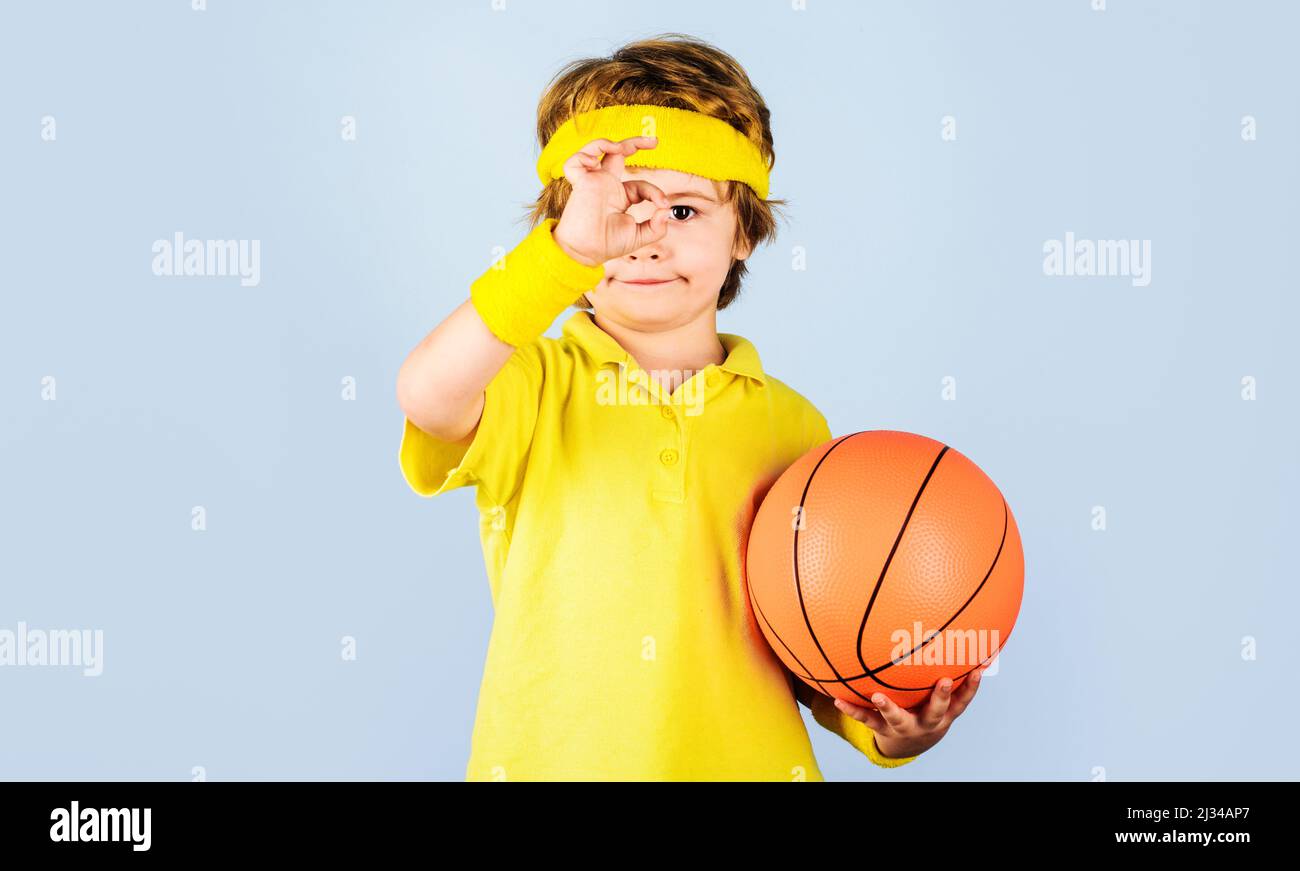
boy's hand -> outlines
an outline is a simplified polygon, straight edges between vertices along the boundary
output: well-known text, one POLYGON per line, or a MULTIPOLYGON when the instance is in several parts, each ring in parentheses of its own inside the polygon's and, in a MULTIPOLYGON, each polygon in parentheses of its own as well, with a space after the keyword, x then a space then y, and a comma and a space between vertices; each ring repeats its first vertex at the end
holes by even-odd
POLYGON ((875 710, 836 699, 835 704, 837 708, 869 726, 875 733, 876 743, 882 755, 892 758, 915 756, 929 749, 942 739, 953 722, 967 707, 977 691, 984 665, 972 672, 954 696, 952 690, 953 680, 945 678, 938 681, 928 700, 910 709, 900 707, 882 693, 873 694, 872 700, 876 706, 875 710))
POLYGON ((554 240, 570 256, 588 266, 595 266, 625 255, 665 236, 670 203, 663 191, 644 179, 620 181, 625 157, 643 148, 656 148, 658 137, 640 136, 621 140, 595 139, 570 157, 563 165, 564 175, 573 187, 560 219, 553 231, 554 240), (642 201, 651 201, 658 207, 649 220, 639 223, 627 212, 631 206, 642 201))

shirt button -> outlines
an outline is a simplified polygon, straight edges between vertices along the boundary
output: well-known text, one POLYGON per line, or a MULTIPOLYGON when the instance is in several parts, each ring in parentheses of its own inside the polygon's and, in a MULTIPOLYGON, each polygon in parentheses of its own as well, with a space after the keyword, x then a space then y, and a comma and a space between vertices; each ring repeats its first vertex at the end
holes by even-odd
POLYGON ((706 373, 705 379, 706 385, 711 386, 715 386, 717 379, 717 374, 711 370, 706 373))
POLYGON ((660 454, 660 460, 665 465, 673 465, 678 460, 678 454, 676 450, 669 448, 671 449, 664 449, 660 454))
POLYGON ((665 405, 661 407, 661 415, 666 419, 672 419, 674 415, 673 409, 669 406, 665 405))

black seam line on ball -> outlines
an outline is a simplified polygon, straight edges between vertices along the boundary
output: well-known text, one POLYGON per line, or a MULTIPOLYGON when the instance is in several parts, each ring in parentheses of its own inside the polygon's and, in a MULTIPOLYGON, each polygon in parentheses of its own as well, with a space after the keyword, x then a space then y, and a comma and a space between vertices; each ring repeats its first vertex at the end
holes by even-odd
POLYGON ((828 658, 811 624, 802 591, 799 567, 799 550, 798 545, 799 527, 803 525, 804 509, 812 482, 819 468, 836 448, 860 433, 854 433, 835 442, 819 459, 810 473, 803 489, 799 509, 800 522, 796 525, 793 543, 793 563, 797 595, 808 632, 826 664, 830 667, 839 683, 856 696, 869 703, 870 699, 848 684, 828 658))
MULTIPOLYGON (((976 597, 991 576, 999 561, 1005 545, 1007 532, 1009 527, 1009 509, 1003 497, 1004 515, 1004 528, 997 552, 990 566, 981 582, 959 609, 940 627, 920 644, 900 658, 905 659, 925 647, 957 619, 976 597)), ((898 664, 891 660, 869 671, 873 676, 898 664)))
POLYGON ((781 638, 763 612, 757 601, 753 596, 752 591, 747 585, 747 593, 752 606, 758 613, 761 618, 772 634, 804 671, 807 675, 801 675, 795 674, 796 678, 811 680, 811 670, 807 668, 793 651, 781 638))
MULTIPOLYGON (((763 613, 761 608, 752 593, 752 588, 746 582, 747 593, 752 606, 758 613, 772 633, 791 656, 807 674, 795 676, 810 680, 816 680, 811 677, 811 671, 794 652, 784 641, 763 613)), ((795 552, 796 556, 795 561, 796 585, 798 576, 797 553, 797 542, 798 528, 796 525, 795 532, 795 537, 796 543, 795 552)), ((827 454, 834 449, 835 445, 831 445, 833 446, 827 450, 827 454)), ((824 454, 817 464, 826 458, 824 454)), ((804 494, 806 494, 808 488, 805 486, 804 494)), ((841 441, 848 438, 850 436, 845 436, 841 441)), ((801 509, 803 504, 801 500, 801 509)))
POLYGON ((897 534, 894 542, 882 568, 861 621, 857 637, 856 654, 863 671, 874 676, 874 672, 867 664, 862 655, 862 647, 865 628, 875 602, 886 578, 887 573, 921 497, 934 474, 940 462, 949 450, 949 446, 943 445, 918 489, 897 534))
MULTIPOLYGON (((875 676, 874 674, 847 679, 854 680, 869 677, 883 688, 901 692, 922 691, 928 692, 933 690, 934 686, 904 687, 890 684, 875 676)), ((992 660, 999 651, 993 651, 988 658, 982 661, 966 671, 951 678, 954 682, 965 677, 992 660)), ((804 678, 818 684, 837 682, 834 680, 828 679, 804 678)))
MULTIPOLYGON (((999 561, 1004 548, 1009 525, 1009 509, 1003 497, 1004 515, 1004 529, 998 551, 981 584, 957 612, 923 643, 908 654, 914 653, 924 647, 956 619, 974 599, 987 581, 999 561)), ((844 678, 846 680, 859 680, 870 676, 883 687, 902 691, 927 690, 931 687, 900 687, 889 684, 878 677, 879 673, 900 663, 891 661, 868 672, 844 678)), ((819 684, 837 682, 832 678, 817 678, 809 676, 805 679, 819 684)), ((979 664, 982 665, 992 659, 1005 643, 1007 639, 1002 639, 1002 645, 990 654, 989 658, 979 664)), ((963 677, 971 671, 967 671, 958 677, 963 677)))

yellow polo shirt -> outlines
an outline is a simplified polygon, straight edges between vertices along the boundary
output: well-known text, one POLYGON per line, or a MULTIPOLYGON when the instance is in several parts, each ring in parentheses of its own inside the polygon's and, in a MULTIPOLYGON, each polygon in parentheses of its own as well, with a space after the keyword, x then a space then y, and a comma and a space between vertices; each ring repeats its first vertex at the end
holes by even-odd
POLYGON ((719 332, 727 360, 697 372, 669 396, 585 310, 576 310, 564 322, 559 340, 544 336, 517 349, 485 390, 485 409, 471 440, 441 442, 405 420, 399 463, 409 487, 427 497, 475 483, 482 547, 495 611, 476 713, 466 780, 822 780, 792 687, 822 725, 840 735, 878 765, 891 768, 916 759, 880 757, 870 728, 837 710, 831 700, 796 681, 768 646, 749 607, 741 569, 742 550, 762 496, 793 460, 832 437, 824 417, 810 402, 762 369, 756 348, 741 336, 719 332))

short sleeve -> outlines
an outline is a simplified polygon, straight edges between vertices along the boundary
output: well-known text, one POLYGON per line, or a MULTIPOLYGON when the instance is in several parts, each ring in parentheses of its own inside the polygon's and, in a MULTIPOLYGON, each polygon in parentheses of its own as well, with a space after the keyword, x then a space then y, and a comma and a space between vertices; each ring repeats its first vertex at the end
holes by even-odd
POLYGON ((807 450, 811 450, 831 440, 833 437, 825 416, 814 407, 810 405, 810 417, 805 429, 808 435, 807 450))
POLYGON ((796 698, 811 710, 817 723, 844 739, 866 756, 872 763, 880 767, 890 768, 902 766, 915 760, 919 756, 899 757, 887 757, 881 754, 875 743, 875 733, 870 727, 837 708, 830 696, 815 690, 792 675, 796 698))
POLYGON ((425 432, 406 418, 399 454, 400 468, 407 483, 419 495, 429 497, 469 484, 474 484, 497 504, 505 504, 512 499, 522 481, 538 417, 543 379, 542 357, 538 341, 517 348, 485 389, 484 408, 472 439, 455 442, 443 441, 425 432))

